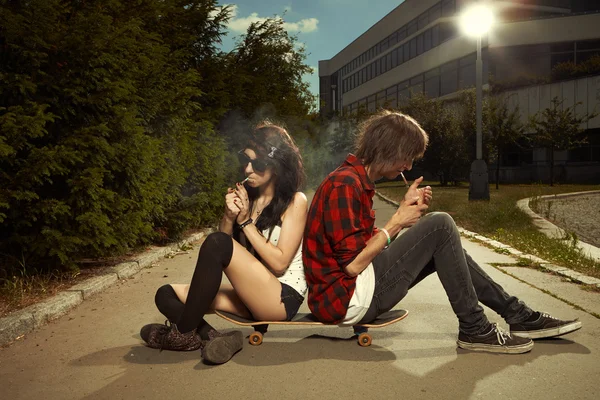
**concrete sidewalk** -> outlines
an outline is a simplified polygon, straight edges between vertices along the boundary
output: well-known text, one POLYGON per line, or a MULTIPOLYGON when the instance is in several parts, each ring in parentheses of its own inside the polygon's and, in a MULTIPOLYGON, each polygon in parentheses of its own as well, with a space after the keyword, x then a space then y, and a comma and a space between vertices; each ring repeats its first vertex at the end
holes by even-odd
MULTIPOLYGON (((171 259, 163 258, 155 265, 90 298, 68 314, 34 331, 7 348, 0 349, 0 374, 4 398, 84 399, 181 398, 224 399, 232 398, 319 399, 407 398, 412 399, 565 399, 596 399, 600 386, 594 377, 600 374, 600 320, 590 313, 600 314, 598 294, 581 290, 579 286, 554 275, 512 266, 493 268, 490 263, 514 263, 516 259, 464 239, 463 244, 475 260, 504 288, 533 307, 563 318, 580 317, 584 328, 561 339, 538 341, 532 352, 522 355, 496 355, 463 351, 456 348, 457 323, 437 276, 431 276, 414 288, 398 306, 410 310, 408 318, 400 323, 373 331, 373 346, 360 348, 352 337, 352 328, 272 326, 262 346, 255 347, 248 345, 227 364, 215 367, 203 364, 198 353, 161 352, 144 347, 138 333, 142 324, 164 321, 152 302, 156 288, 168 282, 189 283, 199 248, 171 259)), ((378 199, 375 203, 377 222, 382 225, 397 208, 378 199)), ((218 329, 238 328, 211 314, 206 319, 218 329)), ((504 322, 493 312, 485 310, 490 319, 504 326, 504 322)), ((247 336, 253 330, 242 329, 247 336)), ((308 311, 305 303, 300 311, 308 311)))

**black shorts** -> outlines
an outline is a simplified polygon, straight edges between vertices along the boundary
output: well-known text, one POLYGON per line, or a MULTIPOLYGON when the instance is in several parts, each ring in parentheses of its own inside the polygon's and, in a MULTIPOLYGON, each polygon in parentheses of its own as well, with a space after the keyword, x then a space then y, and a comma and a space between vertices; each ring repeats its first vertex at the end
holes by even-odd
POLYGON ((285 283, 281 283, 282 288, 281 295, 281 301, 284 305, 286 312, 286 321, 290 321, 297 313, 300 307, 304 300, 304 297, 298 293, 295 289, 285 283))

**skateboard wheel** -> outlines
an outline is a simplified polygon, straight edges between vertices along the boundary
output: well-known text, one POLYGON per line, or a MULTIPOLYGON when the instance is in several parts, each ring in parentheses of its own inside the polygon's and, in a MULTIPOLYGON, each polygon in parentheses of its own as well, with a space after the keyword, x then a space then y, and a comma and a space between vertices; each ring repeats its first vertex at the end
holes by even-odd
POLYGON ((249 343, 252 345, 257 346, 261 344, 262 344, 263 339, 263 335, 259 332, 253 332, 249 337, 249 343))
POLYGON ((371 345, 372 341, 372 337, 367 333, 363 333, 359 335, 358 340, 358 344, 362 347, 367 347, 371 345))

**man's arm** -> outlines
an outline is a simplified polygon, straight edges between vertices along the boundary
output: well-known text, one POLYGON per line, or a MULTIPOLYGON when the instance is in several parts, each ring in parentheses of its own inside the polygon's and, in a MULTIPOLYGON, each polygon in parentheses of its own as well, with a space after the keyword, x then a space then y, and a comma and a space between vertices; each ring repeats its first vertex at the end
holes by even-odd
MULTIPOLYGON (((402 201, 396 212, 389 221, 385 224, 384 229, 386 229, 391 237, 397 234, 402 228, 414 225, 419 219, 428 206, 424 204, 418 204, 419 197, 414 197, 411 202, 402 201)), ((381 230, 369 240, 364 248, 351 263, 347 265, 344 269, 347 275, 354 277, 361 273, 372 261, 387 245, 387 235, 381 230)))

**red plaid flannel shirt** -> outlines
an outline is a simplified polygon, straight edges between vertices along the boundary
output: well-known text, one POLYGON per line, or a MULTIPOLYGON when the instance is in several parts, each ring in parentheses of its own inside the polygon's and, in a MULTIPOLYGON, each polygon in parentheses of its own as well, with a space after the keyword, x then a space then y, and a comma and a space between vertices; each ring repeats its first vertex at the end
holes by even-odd
POLYGON ((309 211, 303 243, 303 258, 305 273, 309 289, 308 304, 311 311, 321 322, 339 323, 344 319, 355 288, 356 277, 350 277, 343 270, 363 249, 370 238, 378 232, 374 226, 375 214, 372 208, 375 187, 361 162, 353 154, 349 154, 343 164, 330 174, 321 184, 315 194, 309 211))

